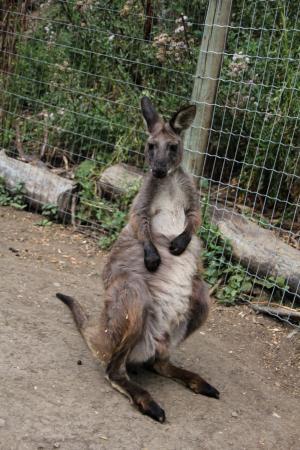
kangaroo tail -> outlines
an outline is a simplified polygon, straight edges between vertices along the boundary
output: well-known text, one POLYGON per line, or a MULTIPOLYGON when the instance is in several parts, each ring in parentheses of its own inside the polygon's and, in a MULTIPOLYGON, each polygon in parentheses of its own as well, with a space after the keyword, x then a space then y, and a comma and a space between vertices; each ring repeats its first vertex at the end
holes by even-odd
POLYGON ((88 318, 85 312, 81 306, 78 301, 71 297, 63 294, 61 293, 57 293, 56 296, 59 299, 65 304, 69 307, 72 313, 76 324, 80 332, 82 332, 83 327, 85 326, 88 320, 88 318))

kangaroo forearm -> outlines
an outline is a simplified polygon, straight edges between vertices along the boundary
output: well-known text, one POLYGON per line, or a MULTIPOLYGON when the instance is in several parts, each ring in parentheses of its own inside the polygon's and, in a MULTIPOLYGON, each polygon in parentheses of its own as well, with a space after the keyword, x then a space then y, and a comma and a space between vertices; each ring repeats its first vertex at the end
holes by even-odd
POLYGON ((147 216, 141 215, 135 215, 133 214, 130 221, 135 235, 137 239, 141 242, 145 243, 146 242, 152 242, 151 229, 150 220, 147 216))
POLYGON ((135 199, 131 209, 130 216, 130 221, 135 237, 141 242, 145 243, 152 242, 151 228, 150 209, 153 198, 158 188, 158 184, 149 177, 145 181, 138 195, 135 199))
POLYGON ((189 244, 192 238, 192 236, 196 231, 200 223, 200 216, 198 211, 194 210, 193 211, 189 210, 186 214, 186 226, 183 232, 174 239, 173 240, 170 245, 170 252, 174 255, 181 255, 185 250, 189 244))
POLYGON ((200 213, 198 209, 196 210, 191 210, 187 211, 186 216, 186 223, 185 232, 191 235, 195 233, 199 227, 201 223, 200 213))

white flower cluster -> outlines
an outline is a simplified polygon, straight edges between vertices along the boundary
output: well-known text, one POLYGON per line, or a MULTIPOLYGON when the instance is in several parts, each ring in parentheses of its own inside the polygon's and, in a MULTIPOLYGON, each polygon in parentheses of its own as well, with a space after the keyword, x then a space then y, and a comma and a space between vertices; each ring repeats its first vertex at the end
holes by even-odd
POLYGON ((185 22, 188 20, 188 17, 184 15, 182 15, 182 16, 174 21, 177 23, 178 23, 182 22, 182 18, 185 22))
POLYGON ((62 63, 62 64, 55 63, 55 67, 59 70, 64 72, 65 71, 70 71, 72 70, 69 65, 69 62, 66 60, 65 59, 62 63))
POLYGON ((232 58, 232 61, 229 66, 231 73, 232 76, 235 77, 239 75, 240 73, 245 71, 248 67, 250 62, 250 58, 241 52, 237 53, 235 53, 232 58))
POLYGON ((175 20, 177 21, 174 21, 178 24, 180 24, 174 31, 175 34, 183 33, 185 31, 185 27, 191 27, 192 25, 192 23, 190 22, 188 22, 188 17, 184 15, 181 15, 181 17, 175 20))
MULTIPOLYGON (((93 10, 94 2, 95 4, 94 0, 78 0, 76 3, 76 9, 77 9, 83 12, 87 12, 89 10, 93 10)), ((97 5, 97 2, 96 3, 97 5)))
POLYGON ((122 9, 120 11, 120 16, 122 17, 126 17, 130 14, 131 10, 133 7, 133 0, 127 0, 124 5, 122 9))
POLYGON ((52 23, 50 21, 44 28, 45 31, 48 36, 48 43, 51 44, 54 42, 55 38, 55 32, 52 27, 52 23))
POLYGON ((42 9, 47 6, 51 5, 52 2, 53 4, 53 0, 48 0, 46 1, 40 5, 40 9, 42 9))
POLYGON ((182 25, 178 27, 174 30, 175 34, 177 34, 185 31, 183 30, 185 29, 183 25, 182 25))
POLYGON ((49 119, 50 121, 54 119, 55 116, 53 112, 49 113, 48 111, 42 111, 37 115, 39 116, 45 119, 45 120, 49 119))
POLYGON ((182 24, 174 29, 174 37, 166 33, 162 33, 155 37, 153 41, 153 45, 158 49, 156 54, 156 58, 162 63, 166 60, 167 57, 171 57, 177 62, 179 62, 185 54, 187 49, 188 45, 193 43, 193 39, 186 37, 184 32, 185 30, 185 26, 189 26, 193 25, 189 22, 187 22, 188 16, 182 16, 175 20, 176 24, 182 24), (187 44, 186 39, 189 39, 187 44))
POLYGON ((237 53, 239 54, 235 53, 232 58, 233 62, 240 60, 245 60, 246 63, 249 64, 250 60, 248 56, 242 54, 242 52, 237 53))

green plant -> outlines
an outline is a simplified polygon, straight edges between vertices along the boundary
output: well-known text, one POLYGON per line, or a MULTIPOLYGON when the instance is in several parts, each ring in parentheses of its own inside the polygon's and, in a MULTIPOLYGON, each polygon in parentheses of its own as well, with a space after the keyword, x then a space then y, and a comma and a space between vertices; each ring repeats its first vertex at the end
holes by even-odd
POLYGON ((49 221, 57 221, 58 219, 58 213, 59 215, 58 207, 57 205, 49 203, 42 206, 42 215, 46 217, 49 221))
POLYGON ((44 227, 49 226, 51 226, 53 222, 55 222, 58 220, 59 214, 58 206, 54 204, 49 203, 42 206, 42 209, 41 214, 46 218, 44 218, 39 221, 35 223, 35 225, 44 227))
POLYGON ((139 181, 130 186, 124 194, 117 196, 114 201, 110 201, 104 198, 99 198, 97 185, 97 181, 100 177, 103 167, 99 165, 95 162, 90 160, 84 160, 77 168, 75 172, 75 178, 80 188, 78 195, 79 200, 75 217, 83 223, 89 223, 95 221, 101 228, 104 234, 99 240, 99 244, 102 249, 108 249, 117 238, 121 230, 125 226, 130 205, 140 186, 139 181))
POLYGON ((3 206, 7 206, 10 204, 11 198, 6 188, 5 187, 4 181, 1 177, 0 179, 0 205, 3 206))
POLYGON ((12 188, 7 190, 4 179, 0 177, 0 205, 3 206, 10 206, 14 207, 18 209, 22 209, 26 208, 24 184, 22 183, 18 183, 12 188))
POLYGON ((119 197, 113 209, 107 215, 107 211, 104 215, 100 209, 98 217, 100 221, 103 228, 108 234, 103 236, 99 239, 99 246, 103 249, 109 249, 118 237, 121 231, 126 224, 129 210, 131 203, 137 192, 140 184, 137 183, 129 188, 127 192, 119 197))
POLYGON ((228 267, 223 272, 225 281, 224 286, 220 288, 216 294, 216 298, 217 297, 221 303, 230 304, 234 303, 238 300, 240 300, 242 295, 249 293, 252 291, 254 283, 254 279, 250 276, 246 272, 245 268, 238 264, 234 264, 232 265, 228 263, 228 267))
POLYGON ((51 226, 53 223, 53 222, 47 219, 41 219, 40 221, 36 222, 35 223, 36 226, 47 227, 47 226, 51 226))
POLYGON ((243 266, 232 259, 232 248, 230 242, 224 239, 217 226, 211 223, 208 212, 208 201, 205 199, 203 209, 203 222, 199 232, 200 237, 204 243, 204 248, 202 255, 204 266, 204 279, 213 287, 216 298, 222 303, 229 305, 244 298, 244 294, 251 294, 255 286, 259 286, 263 289, 269 290, 279 294, 279 299, 287 291, 288 287, 287 281, 281 276, 275 277, 271 276, 261 279, 254 274, 249 273, 243 266))

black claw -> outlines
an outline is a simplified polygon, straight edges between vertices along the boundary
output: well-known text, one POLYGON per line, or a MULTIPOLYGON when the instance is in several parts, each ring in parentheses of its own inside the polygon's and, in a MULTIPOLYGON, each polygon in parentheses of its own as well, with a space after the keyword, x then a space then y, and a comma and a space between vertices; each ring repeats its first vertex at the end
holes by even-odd
POLYGON ((208 383, 205 383, 202 388, 200 393, 203 395, 214 398, 218 399, 220 398, 220 394, 219 391, 208 383))
POLYGON ((157 270, 161 262, 161 258, 159 256, 155 258, 145 258, 145 265, 148 271, 153 272, 157 270))
POLYGON ((165 423, 165 413, 163 409, 156 403, 152 400, 145 406, 139 405, 139 409, 142 414, 146 415, 152 418, 152 419, 161 423, 165 423))
POLYGON ((152 243, 148 243, 144 245, 144 262, 146 267, 148 271, 153 272, 157 270, 161 262, 161 259, 159 254, 157 250, 153 244, 152 243))
POLYGON ((171 243, 169 249, 172 254, 177 256, 183 253, 184 251, 187 247, 191 240, 191 236, 187 232, 183 232, 183 233, 176 237, 171 243))

